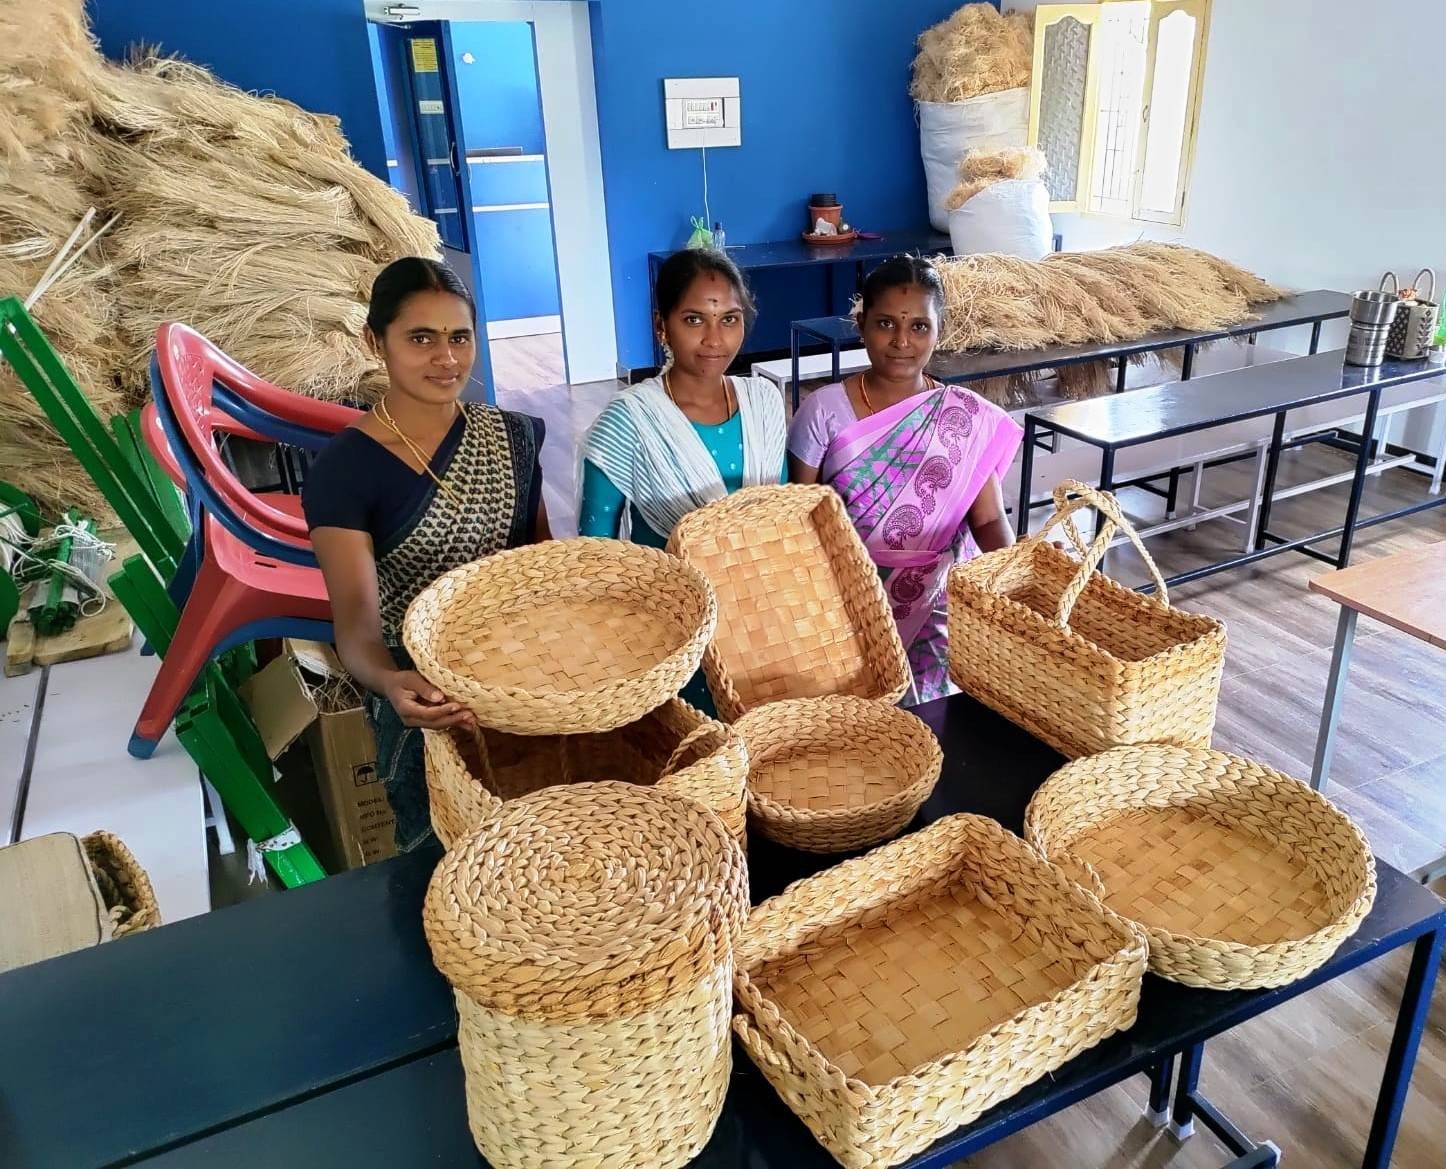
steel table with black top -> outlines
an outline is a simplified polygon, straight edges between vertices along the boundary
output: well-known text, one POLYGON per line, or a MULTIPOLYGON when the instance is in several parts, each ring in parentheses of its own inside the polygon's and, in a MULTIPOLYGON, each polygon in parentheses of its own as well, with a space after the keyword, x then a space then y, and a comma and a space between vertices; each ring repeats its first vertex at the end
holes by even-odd
MULTIPOLYGON (((836 265, 852 264, 854 268, 854 292, 860 290, 868 268, 898 254, 933 255, 952 255, 952 239, 946 234, 910 229, 878 232, 878 239, 860 239, 844 244, 809 244, 800 237, 789 240, 726 247, 726 253, 745 274, 769 270, 824 267, 827 280, 827 302, 831 308, 836 301, 836 265)), ((656 305, 652 292, 656 287, 658 269, 675 251, 657 251, 648 254, 650 305, 656 305)), ((655 364, 662 365, 662 350, 655 342, 654 351, 655 364)))
MULTIPOLYGON (((1099 361, 1117 361, 1116 392, 1125 391, 1129 359, 1138 355, 1183 348, 1182 381, 1191 379, 1196 350, 1200 345, 1245 336, 1305 325, 1312 326, 1309 353, 1317 353, 1323 323, 1348 316, 1352 297, 1340 292, 1317 290, 1298 294, 1261 308, 1252 319, 1215 330, 1170 330, 1153 333, 1132 341, 1050 346, 1026 350, 937 352, 927 370, 941 382, 956 384, 1099 361)), ((842 347, 861 343, 857 326, 852 317, 826 317, 792 322, 791 335, 793 405, 797 409, 800 385, 799 364, 802 346, 810 339, 831 347, 834 381, 838 381, 842 347)))
MULTIPOLYGON (((424 888, 439 854, 434 849, 0 976, 0 1159, 7 1169, 93 1169, 140 1164, 150 1169, 253 1169, 257 1164, 353 1169, 422 1165, 476 1169, 482 1164, 467 1130, 452 995, 430 963, 419 920, 424 888)), ((1147 976, 1137 1025, 1078 1057, 908 1163, 938 1169, 1133 1076, 1149 1075, 1153 1110, 1169 1112, 1171 1070, 1183 1055, 1172 1115, 1183 1129, 1194 1116, 1224 1135, 1240 1167, 1272 1165, 1273 1149, 1246 1141, 1200 1094, 1198 1080, 1203 1042, 1281 1003, 1403 946, 1415 947, 1363 1163, 1369 1169, 1388 1166, 1446 935, 1446 904, 1395 870, 1378 862, 1379 896, 1362 928, 1315 975, 1281 990, 1231 993, 1194 990, 1147 976)), ((944 774, 920 822, 962 810, 988 815, 1018 831, 1029 797, 1062 760, 1027 734, 962 695, 920 709, 946 748, 944 774)), ((824 1169, 835 1164, 740 1051, 724 1116, 694 1169, 824 1169)), ((750 840, 750 868, 755 900, 833 862, 750 840)))
POLYGON ((1101 450, 1099 489, 1111 492, 1121 485, 1115 474, 1117 453, 1136 446, 1271 415, 1275 420, 1265 459, 1252 551, 1167 578, 1167 585, 1187 582, 1294 550, 1342 569, 1349 564, 1356 531, 1446 504, 1446 493, 1366 518, 1360 516, 1361 501, 1371 461, 1382 393, 1391 387, 1446 376, 1446 368, 1423 361, 1389 361, 1374 369, 1344 365, 1343 350, 1237 369, 1184 383, 1173 383, 1118 395, 1107 395, 1025 413, 1016 526, 1021 537, 1028 531, 1031 510, 1047 505, 1031 501, 1034 451, 1050 435, 1064 435, 1101 450), (1285 448, 1322 440, 1321 434, 1285 442, 1286 419, 1292 410, 1358 396, 1366 397, 1362 429, 1342 525, 1291 540, 1272 532, 1269 527, 1281 455, 1285 448), (1331 553, 1312 545, 1339 538, 1339 546, 1331 553))

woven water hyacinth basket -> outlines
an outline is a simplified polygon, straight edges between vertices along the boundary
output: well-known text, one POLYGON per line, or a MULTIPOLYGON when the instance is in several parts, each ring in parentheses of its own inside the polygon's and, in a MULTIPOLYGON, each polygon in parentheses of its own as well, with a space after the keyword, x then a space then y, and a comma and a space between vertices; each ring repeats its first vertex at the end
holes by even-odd
POLYGON ((742 1010, 733 1025, 746 1050, 793 1111, 846 1169, 870 1169, 896 1165, 1135 1020, 1147 947, 1139 933, 1042 860, 1024 842, 987 818, 959 814, 800 882, 752 910, 737 955, 736 993, 742 1010))
POLYGON ((545 735, 610 730, 637 720, 678 693, 697 669, 717 620, 712 589, 702 574, 661 551, 615 540, 579 539, 547 542, 503 552, 445 574, 413 600, 403 624, 403 641, 419 672, 450 697, 469 706, 484 726, 518 734, 545 735))
POLYGON ((479 1150, 495 1169, 592 1169, 603 1166, 668 1169, 688 1163, 705 1145, 721 1111, 731 1071, 729 1024, 734 946, 748 909, 747 873, 743 852, 715 815, 678 793, 606 782, 553 788, 512 801, 447 854, 429 886, 424 908, 424 927, 437 966, 456 991, 469 1120, 479 1150))
POLYGON ((81 841, 112 924, 112 937, 117 938, 159 926, 161 918, 158 902, 148 874, 122 840, 111 832, 101 830, 86 835, 81 841))
POLYGON ((1165 583, 1142 541, 1111 496, 1074 481, 1055 487, 1055 512, 1040 534, 1011 547, 984 554, 951 570, 948 587, 949 675, 960 688, 1070 758, 1092 755, 1115 746, 1155 741, 1208 746, 1213 731, 1226 645, 1226 631, 1220 621, 1170 608, 1165 583), (1096 571, 1116 531, 1130 538, 1157 584, 1153 597, 1139 594, 1096 571), (1074 525, 1073 515, 1093 507, 1104 517, 1098 536, 1086 547, 1074 525), (1082 556, 1079 562, 1052 544, 1048 533, 1061 521, 1082 556))
POLYGON ((1159 745, 1121 748, 1063 767, 1035 794, 1026 816, 1026 836, 1053 862, 1094 890, 1111 909, 1140 925, 1150 938, 1150 969, 1164 977, 1190 986, 1223 989, 1274 987, 1294 982, 1322 965, 1369 913, 1376 891, 1375 865, 1365 836, 1342 812, 1304 783, 1249 760, 1205 749, 1159 745))
POLYGON ((710 579, 719 600, 719 625, 702 663, 720 716, 729 721, 758 706, 779 700, 845 694, 897 702, 911 685, 909 665, 880 578, 837 493, 828 487, 792 485, 747 488, 687 515, 675 528, 668 547, 710 579))
POLYGON ((916 716, 886 703, 848 695, 772 703, 747 713, 734 725, 746 745, 749 763, 748 809, 756 830, 779 843, 809 852, 834 853, 872 846, 896 834, 908 825, 935 787, 942 768, 942 750, 932 730, 916 716))
POLYGON ((499 810, 503 802, 558 785, 610 780, 665 789, 689 796, 718 815, 732 836, 742 841, 745 832, 748 762, 743 740, 735 730, 705 716, 680 699, 674 699, 639 720, 612 731, 566 736, 517 736, 485 729, 477 737, 463 731, 425 732, 427 776, 433 827, 447 848, 499 810))

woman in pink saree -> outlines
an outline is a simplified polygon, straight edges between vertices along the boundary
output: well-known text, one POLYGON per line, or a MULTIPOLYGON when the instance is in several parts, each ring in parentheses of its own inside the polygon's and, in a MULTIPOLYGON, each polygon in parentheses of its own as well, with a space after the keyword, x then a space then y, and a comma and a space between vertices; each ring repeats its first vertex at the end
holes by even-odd
POLYGON ((1006 517, 1000 481, 1018 450, 1023 432, 1007 413, 965 388, 939 384, 924 371, 937 343, 944 296, 939 273, 926 260, 900 255, 882 265, 864 282, 859 328, 872 365, 861 374, 818 390, 799 408, 789 432, 790 476, 797 482, 823 482, 837 489, 882 577, 915 677, 906 706, 950 694, 947 657, 946 581, 949 569, 961 560, 1014 543, 1013 530, 1006 517))

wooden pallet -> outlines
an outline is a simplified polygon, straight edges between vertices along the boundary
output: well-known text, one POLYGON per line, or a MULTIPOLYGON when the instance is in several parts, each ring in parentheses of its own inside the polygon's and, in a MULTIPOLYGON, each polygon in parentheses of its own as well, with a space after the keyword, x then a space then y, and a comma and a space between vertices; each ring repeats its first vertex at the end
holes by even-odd
MULTIPOLYGON (((134 625, 123 606, 114 599, 107 584, 108 603, 100 613, 79 619, 71 629, 61 634, 49 636, 37 634, 28 618, 28 597, 22 597, 21 608, 8 629, 4 672, 7 677, 24 675, 36 666, 46 666, 119 652, 129 648, 133 640, 134 625)), ((109 565, 115 566, 138 549, 135 543, 122 529, 101 532, 101 537, 116 544, 116 555, 109 565)))

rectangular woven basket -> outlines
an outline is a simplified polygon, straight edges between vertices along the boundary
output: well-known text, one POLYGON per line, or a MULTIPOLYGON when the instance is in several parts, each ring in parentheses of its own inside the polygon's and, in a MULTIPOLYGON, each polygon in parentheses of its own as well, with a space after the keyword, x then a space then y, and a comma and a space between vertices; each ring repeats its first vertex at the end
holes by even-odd
POLYGON ((1056 511, 1041 533, 1012 547, 985 554, 952 570, 947 588, 950 677, 963 690, 1072 759, 1118 746, 1154 742, 1208 747, 1214 727, 1226 645, 1225 627, 1216 619, 1171 608, 1161 574, 1113 497, 1076 482, 1055 488, 1056 511), (1155 596, 1145 596, 1095 571, 1117 530, 1132 540, 1157 584, 1155 596), (1073 526, 1072 515, 1086 507, 1098 508, 1106 518, 1097 537, 1086 549, 1073 526), (1083 557, 1077 561, 1045 538, 1062 521, 1083 557))
POLYGON ((910 667, 878 573, 836 492, 825 486, 750 487, 687 515, 676 527, 668 548, 705 574, 718 596, 718 626, 702 662, 720 717, 731 723, 747 711, 774 701, 841 694, 897 702, 911 685, 910 667))
POLYGON ((900 1163, 1135 1020, 1147 954, 1145 937, 1046 863, 1028 845, 987 818, 959 814, 789 887, 752 911, 736 954, 735 990, 742 1011, 733 1026, 747 1052, 784 1100, 846 1169, 880 1169, 900 1163))

